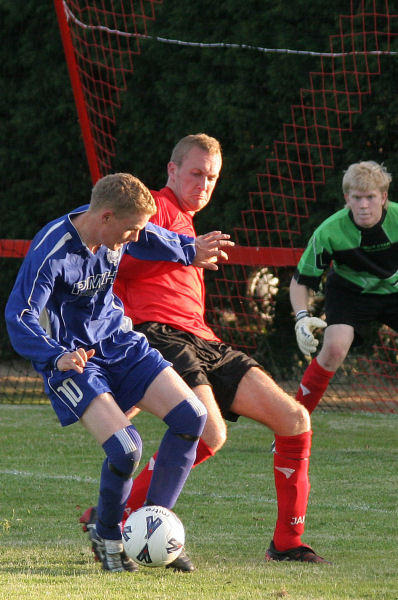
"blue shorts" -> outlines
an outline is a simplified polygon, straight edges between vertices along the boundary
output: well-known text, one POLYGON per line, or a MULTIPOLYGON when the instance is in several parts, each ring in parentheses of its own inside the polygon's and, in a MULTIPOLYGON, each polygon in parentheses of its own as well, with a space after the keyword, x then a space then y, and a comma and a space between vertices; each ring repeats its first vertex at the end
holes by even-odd
POLYGON ((124 413, 141 400, 150 384, 160 372, 171 364, 163 358, 158 351, 150 347, 145 336, 136 332, 125 333, 119 332, 97 346, 93 345, 97 353, 87 362, 82 375, 72 370, 62 372, 57 370, 48 371, 42 374, 46 392, 62 426, 66 426, 79 420, 92 400, 100 394, 108 392, 112 394, 116 402, 124 413))

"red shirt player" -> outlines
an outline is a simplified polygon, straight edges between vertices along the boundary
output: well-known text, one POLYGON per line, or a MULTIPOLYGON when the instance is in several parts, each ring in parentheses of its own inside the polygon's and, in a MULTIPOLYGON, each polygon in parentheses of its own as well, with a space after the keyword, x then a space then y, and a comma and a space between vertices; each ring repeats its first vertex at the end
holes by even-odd
MULTIPOLYGON (((311 425, 308 411, 279 387, 255 360, 223 343, 205 322, 205 290, 202 269, 156 262, 149 264, 126 257, 121 264, 115 290, 125 305, 125 311, 132 319, 135 330, 145 333, 151 345, 158 349, 207 407, 208 417, 198 447, 195 466, 212 456, 226 441, 227 431, 224 419, 235 421, 243 415, 269 427, 275 433, 274 475, 278 506, 278 516, 272 541, 265 555, 266 560, 291 560, 307 562, 327 562, 301 541, 304 526, 309 490, 308 469, 311 444, 311 425)), ((158 210, 152 221, 175 232, 195 235, 193 216, 208 204, 220 173, 222 162, 221 149, 218 141, 204 134, 186 136, 179 141, 173 151, 168 167, 167 187, 153 193, 158 210)), ((155 455, 136 478, 126 508, 125 517, 144 503, 156 457, 155 455)), ((185 552, 178 570, 192 571, 194 567, 185 552)), ((90 512, 86 511, 81 520, 89 521, 90 512)))

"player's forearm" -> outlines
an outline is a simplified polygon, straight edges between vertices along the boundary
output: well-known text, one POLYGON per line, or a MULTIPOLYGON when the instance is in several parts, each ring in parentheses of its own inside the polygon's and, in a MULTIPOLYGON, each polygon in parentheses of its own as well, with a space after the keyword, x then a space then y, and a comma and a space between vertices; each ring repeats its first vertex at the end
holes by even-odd
POLYGON ((302 284, 298 284, 295 278, 292 278, 289 290, 291 306, 296 315, 299 311, 307 310, 308 306, 310 293, 308 288, 302 284))
POLYGON ((7 305, 5 314, 8 333, 10 341, 15 351, 24 358, 31 361, 38 370, 45 370, 53 368, 57 358, 65 352, 65 348, 48 336, 37 320, 29 310, 19 311, 13 308, 12 298, 7 305))
POLYGON ((140 234, 138 242, 130 242, 127 247, 127 253, 136 258, 143 260, 177 262, 186 265, 190 265, 196 256, 195 239, 189 236, 175 233, 150 223, 148 223, 144 230, 140 234))

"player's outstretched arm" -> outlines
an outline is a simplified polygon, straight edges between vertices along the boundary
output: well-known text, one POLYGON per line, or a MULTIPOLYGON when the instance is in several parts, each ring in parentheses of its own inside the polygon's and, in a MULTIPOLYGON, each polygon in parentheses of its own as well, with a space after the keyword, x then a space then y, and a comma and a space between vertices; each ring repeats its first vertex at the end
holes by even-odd
POLYGON ((223 250, 228 247, 234 246, 234 242, 230 241, 230 235, 222 233, 221 231, 213 231, 195 238, 195 244, 196 256, 192 263, 195 266, 205 268, 211 270, 218 270, 217 261, 221 258, 228 261, 228 254, 223 250))
POLYGON ((186 235, 173 232, 149 222, 141 232, 138 241, 130 242, 126 247, 127 252, 135 258, 145 260, 178 262, 185 265, 192 265, 212 270, 218 270, 216 263, 220 258, 228 260, 228 254, 222 249, 235 244, 229 240, 230 236, 219 231, 214 231, 194 238, 186 235))

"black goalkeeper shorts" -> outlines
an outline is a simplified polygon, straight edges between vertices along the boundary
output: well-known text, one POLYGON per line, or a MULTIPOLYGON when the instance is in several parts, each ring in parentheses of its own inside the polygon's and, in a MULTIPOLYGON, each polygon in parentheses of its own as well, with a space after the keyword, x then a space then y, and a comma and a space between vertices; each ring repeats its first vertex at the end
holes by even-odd
POLYGON ((354 328, 355 334, 354 345, 360 345, 369 333, 369 327, 370 323, 374 322, 387 325, 398 332, 398 293, 385 295, 377 294, 361 294, 334 283, 330 285, 327 281, 325 292, 325 313, 327 325, 340 324, 346 324, 350 325, 354 328))
POLYGON ((258 367, 263 370, 259 363, 242 352, 236 350, 221 342, 208 341, 187 332, 176 329, 166 324, 155 322, 147 322, 134 326, 134 330, 145 334, 151 346, 159 350, 165 359, 173 364, 174 369, 191 388, 200 385, 210 385, 222 415, 226 420, 235 421, 240 416, 230 410, 238 386, 245 373, 252 367, 258 367))

